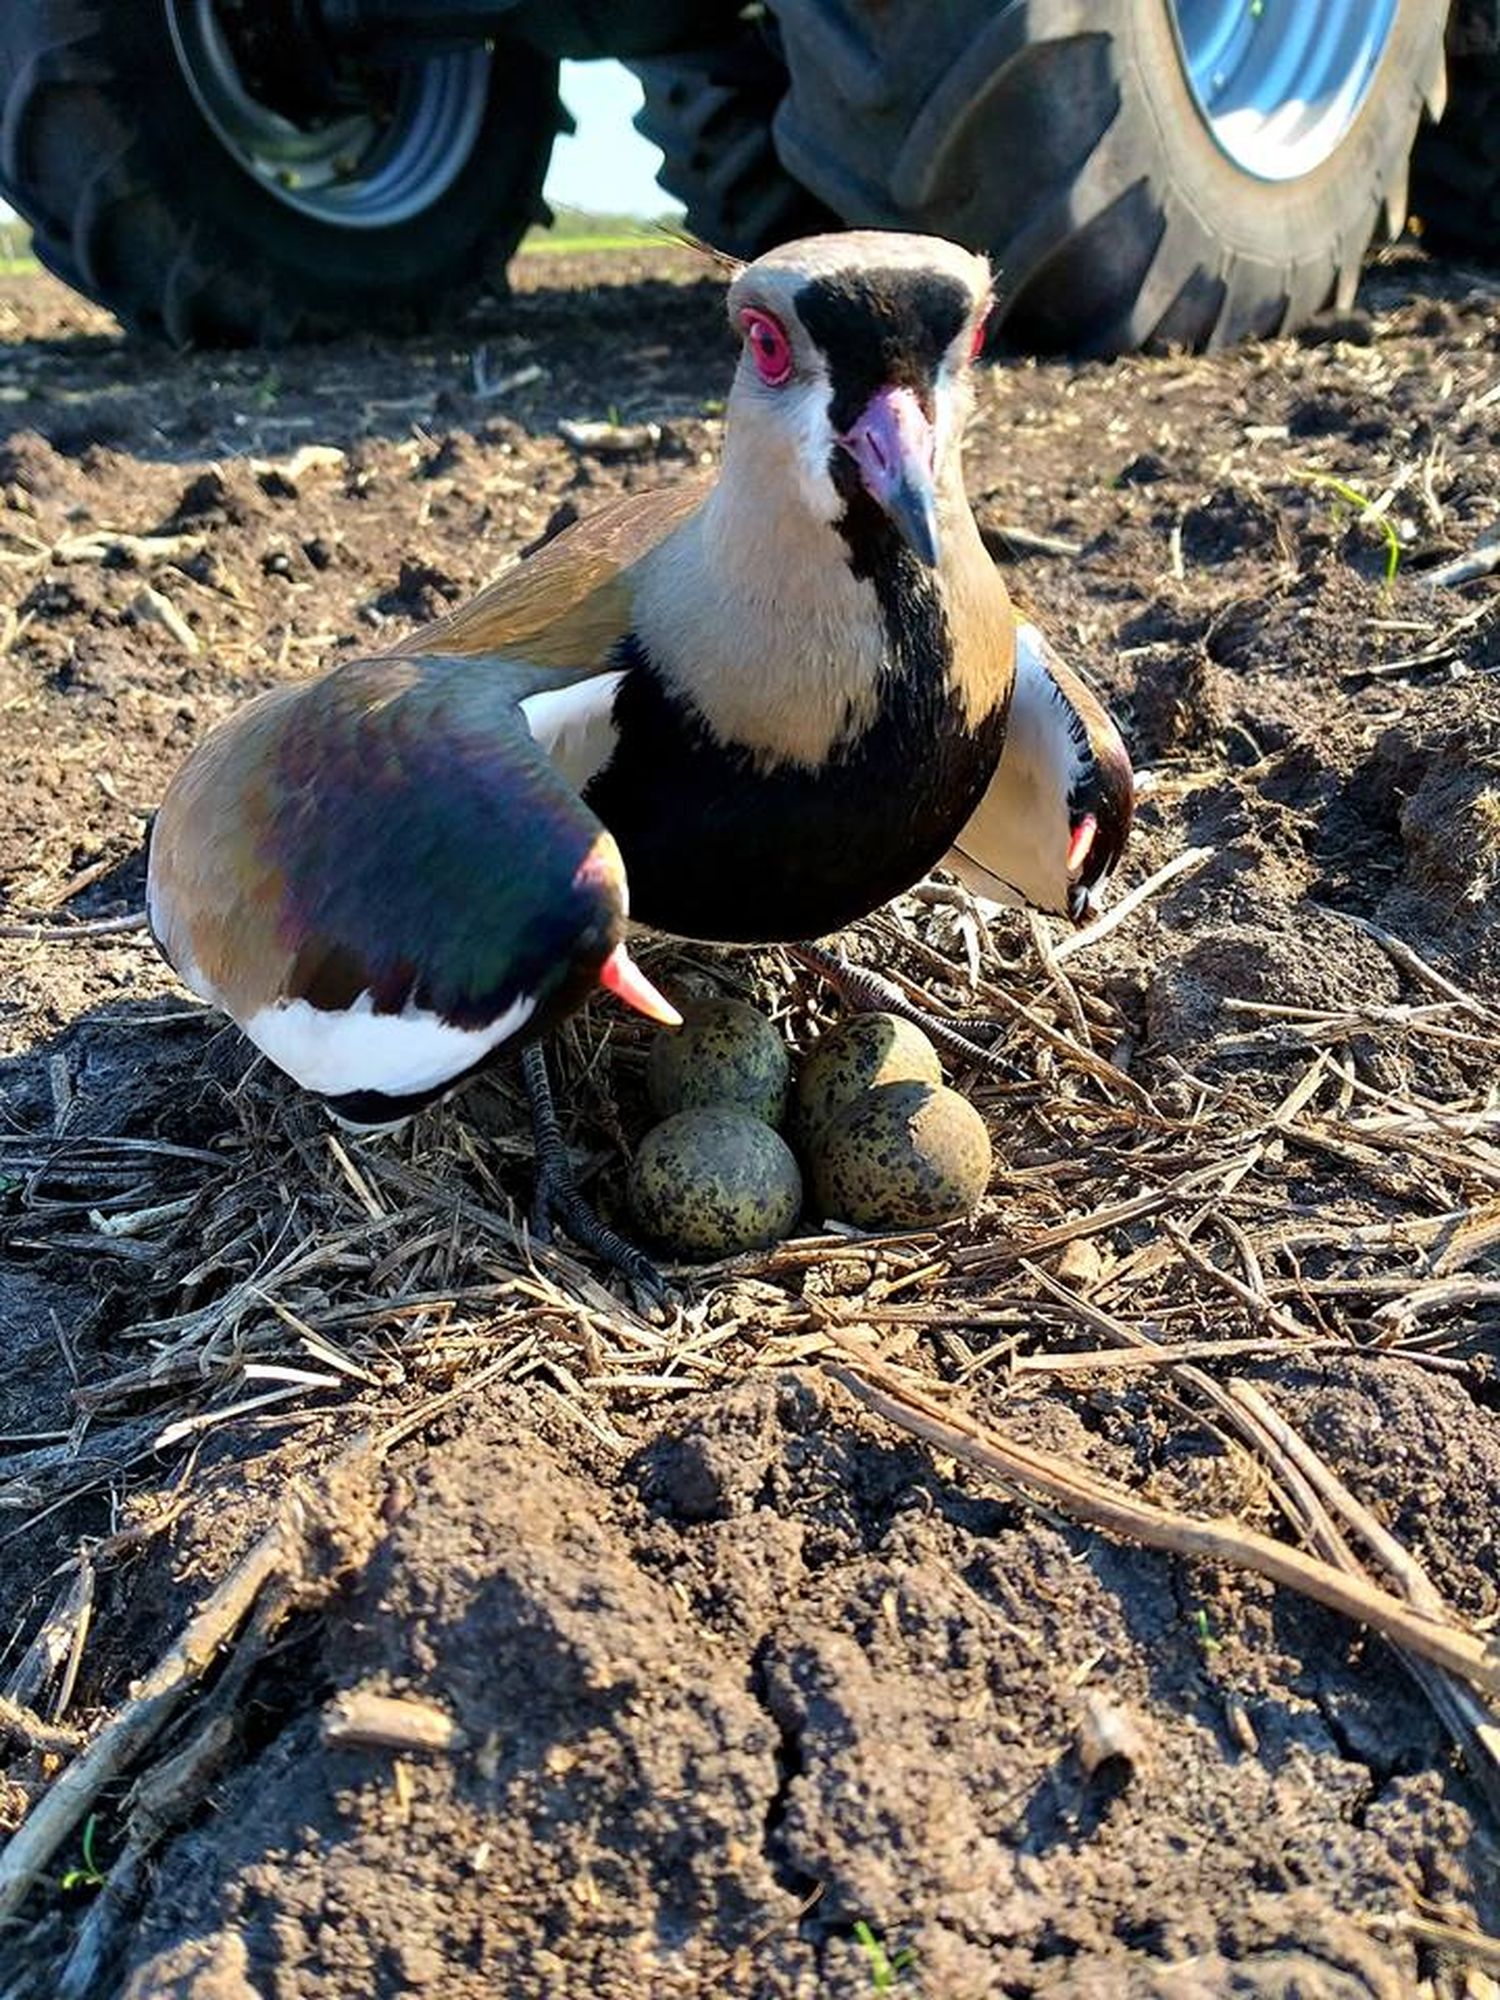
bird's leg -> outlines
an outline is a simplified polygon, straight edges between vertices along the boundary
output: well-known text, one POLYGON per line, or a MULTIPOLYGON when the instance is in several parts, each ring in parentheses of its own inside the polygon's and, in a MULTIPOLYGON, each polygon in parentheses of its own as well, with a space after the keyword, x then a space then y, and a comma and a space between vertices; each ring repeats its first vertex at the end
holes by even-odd
POLYGON ((994 1033, 1003 1023, 988 1017, 950 1019, 917 1004, 889 980, 836 954, 810 944, 787 945, 789 954, 835 988, 857 1011, 888 1012, 918 1025, 940 1051, 955 1062, 971 1064, 1011 1080, 1017 1075, 1012 1061, 972 1038, 975 1033, 994 1033))
POLYGON ((537 1241, 550 1242, 554 1223, 560 1224, 572 1241, 627 1278, 657 1302, 665 1296, 666 1284, 644 1252, 603 1221, 579 1192, 559 1126, 543 1050, 540 1042, 529 1042, 520 1051, 521 1068, 532 1118, 536 1160, 531 1230, 537 1241))

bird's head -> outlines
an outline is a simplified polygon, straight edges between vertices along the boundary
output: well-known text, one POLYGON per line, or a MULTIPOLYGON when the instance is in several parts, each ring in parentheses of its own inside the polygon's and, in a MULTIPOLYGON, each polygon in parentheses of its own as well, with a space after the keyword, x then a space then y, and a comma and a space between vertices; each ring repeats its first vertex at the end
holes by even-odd
POLYGON ((1025 780, 1009 806, 1018 823, 1010 844, 1020 870, 1033 872, 1015 884, 1029 904, 1083 923, 1097 913, 1105 889, 1123 853, 1134 816, 1135 780, 1129 756, 1114 720, 1086 684, 1051 651, 1035 625, 1024 619, 1017 627, 1017 669, 1006 757, 1014 750, 1018 775, 1025 780))
MULTIPOLYGON (((627 928, 628 892, 623 860, 613 835, 600 827, 573 873, 566 893, 556 893, 556 907, 548 913, 557 935, 538 939, 538 947, 553 960, 554 986, 544 1009, 538 1009, 537 1022, 549 1026, 565 1017, 597 984, 629 1008, 666 1027, 681 1026, 682 1016, 633 961, 623 937, 627 928)), ((563 867, 574 859, 559 839, 563 867)))
POLYGON ((1070 776, 1065 803, 1068 831, 1066 851, 1064 900, 1067 916, 1078 925, 1097 915, 1105 889, 1123 853, 1134 814, 1135 786, 1131 763, 1114 723, 1101 711, 1098 725, 1089 728, 1087 749, 1069 758, 1070 776))
POLYGON ((960 448, 970 402, 969 368, 981 349, 991 298, 991 273, 984 259, 938 237, 855 230, 792 242, 743 267, 730 286, 727 312, 743 346, 729 406, 726 468, 737 450, 770 451, 789 460, 804 502, 817 519, 836 521, 852 507, 874 503, 919 561, 930 567, 938 563, 946 495, 961 497, 960 448))

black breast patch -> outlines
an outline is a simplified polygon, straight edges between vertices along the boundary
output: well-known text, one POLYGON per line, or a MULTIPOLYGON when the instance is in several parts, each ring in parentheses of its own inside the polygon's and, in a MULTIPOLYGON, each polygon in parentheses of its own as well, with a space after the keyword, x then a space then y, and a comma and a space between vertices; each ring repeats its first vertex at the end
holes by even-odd
POLYGON ((678 935, 728 941, 765 942, 815 938, 856 920, 905 890, 940 861, 988 786, 1003 745, 1007 709, 1003 704, 973 730, 949 685, 947 632, 936 593, 913 578, 907 585, 883 566, 882 611, 896 629, 881 680, 879 714, 870 726, 839 744, 830 760, 818 770, 788 763, 763 771, 748 746, 722 743, 660 678, 634 637, 624 641, 615 662, 630 668, 615 701, 618 749, 584 793, 586 802, 615 836, 623 852, 633 918, 678 935), (925 602, 926 616, 892 616, 914 609, 914 598, 925 602))

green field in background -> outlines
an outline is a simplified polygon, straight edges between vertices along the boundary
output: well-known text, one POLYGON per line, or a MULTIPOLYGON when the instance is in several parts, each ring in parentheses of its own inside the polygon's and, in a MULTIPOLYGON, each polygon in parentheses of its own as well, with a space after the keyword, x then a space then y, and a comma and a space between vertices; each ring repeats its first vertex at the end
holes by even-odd
MULTIPOLYGON (((671 240, 654 221, 634 217, 591 213, 565 209, 559 211, 551 227, 529 229, 521 245, 521 254, 555 254, 618 251, 639 248, 662 248, 671 240)), ((18 221, 0 221, 0 276, 26 275, 41 268, 31 252, 31 232, 28 224, 18 221)))
POLYGON ((19 220, 0 220, 0 275, 15 275, 34 271, 39 267, 31 251, 31 233, 29 225, 19 220))
POLYGON ((670 239, 663 235, 663 224, 670 226, 673 218, 652 219, 560 208, 550 227, 529 229, 521 245, 521 253, 577 253, 660 247, 670 239))
POLYGON ((560 238, 543 229, 530 231, 520 246, 521 255, 580 253, 637 249, 649 244, 660 248, 660 240, 645 234, 620 235, 582 235, 560 238))

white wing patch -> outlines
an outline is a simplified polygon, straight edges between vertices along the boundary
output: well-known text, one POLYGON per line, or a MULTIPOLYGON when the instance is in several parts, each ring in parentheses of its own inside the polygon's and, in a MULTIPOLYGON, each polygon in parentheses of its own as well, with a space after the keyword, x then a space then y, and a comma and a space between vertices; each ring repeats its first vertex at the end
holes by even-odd
POLYGON ((1046 642, 1035 624, 1017 625, 1016 677, 1002 758, 982 801, 956 841, 945 863, 978 895, 1014 907, 1028 906, 1065 915, 1068 893, 1069 796, 1081 748, 1086 753, 1087 739, 1082 723, 1049 670, 1046 642))
POLYGON ((616 694, 625 677, 626 669, 585 677, 523 698, 518 706, 534 739, 563 776, 579 793, 610 760, 618 737, 612 714, 616 694))
MULTIPOLYGON (((536 996, 523 996, 482 1029, 457 1028, 434 1013, 409 1006, 398 1013, 377 1013, 368 990, 345 1010, 318 1009, 303 1000, 278 1000, 240 1019, 240 1027, 256 1047, 305 1089, 332 1097, 368 1092, 397 1097, 429 1093, 460 1076, 522 1029, 535 1011, 536 996)), ((616 741, 611 712, 623 671, 583 679, 527 697, 520 705, 533 738, 579 791, 608 760, 616 741)), ((204 1000, 232 1012, 192 960, 153 881, 147 886, 150 917, 184 983, 204 1000)))
POLYGON ((377 1014, 368 990, 344 1011, 317 1010, 304 1000, 280 1001, 256 1011, 240 1022, 246 1036, 305 1089, 331 1096, 370 1092, 396 1097, 432 1092, 463 1073, 524 1027, 536 1007, 535 996, 522 996, 481 1030, 454 1027, 435 1014, 408 1006, 400 1014, 377 1014))

